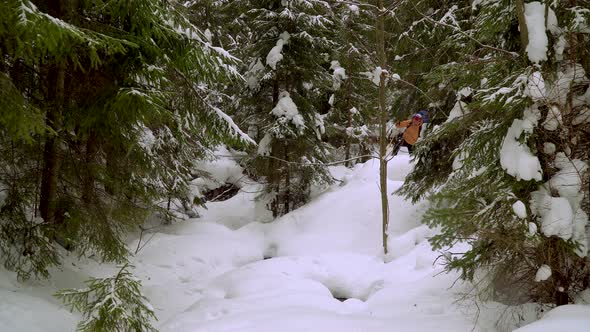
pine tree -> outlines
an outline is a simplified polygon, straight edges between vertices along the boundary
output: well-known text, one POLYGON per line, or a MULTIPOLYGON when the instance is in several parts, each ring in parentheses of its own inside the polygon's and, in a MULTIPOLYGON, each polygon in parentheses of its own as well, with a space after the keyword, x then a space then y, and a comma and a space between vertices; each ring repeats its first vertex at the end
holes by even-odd
POLYGON ((332 181, 321 163, 327 159, 325 144, 321 141, 325 130, 324 115, 329 111, 328 92, 332 85, 332 75, 329 70, 331 49, 334 45, 330 3, 323 1, 277 1, 252 2, 246 1, 234 1, 228 4, 227 10, 240 15, 231 21, 239 28, 231 28, 240 32, 235 38, 242 47, 241 58, 248 66, 243 74, 247 84, 234 106, 240 109, 239 117, 257 128, 260 141, 257 155, 250 163, 250 169, 254 176, 266 179, 266 193, 270 201, 270 208, 275 216, 280 216, 302 205, 308 200, 311 184, 332 181))
POLYGON ((325 140, 339 151, 337 159, 342 160, 347 160, 346 165, 350 166, 359 160, 355 158, 361 155, 368 155, 372 147, 372 121, 375 117, 376 99, 368 97, 375 94, 375 87, 368 75, 377 65, 374 58, 375 51, 371 41, 375 38, 374 29, 375 16, 372 10, 368 10, 360 4, 356 5, 352 2, 334 4, 335 23, 338 34, 335 38, 336 46, 333 50, 331 66, 333 81, 330 98, 331 108, 326 118, 326 129, 325 140))
POLYGON ((584 116, 588 101, 583 95, 588 88, 588 37, 580 33, 580 22, 589 20, 581 6, 561 5, 557 8, 540 2, 497 1, 493 3, 464 3, 444 6, 434 11, 419 10, 420 5, 412 4, 415 10, 408 38, 444 60, 434 65, 418 84, 443 109, 452 109, 446 119, 439 115, 436 124, 417 148, 415 169, 399 192, 414 200, 428 196, 434 204, 423 219, 428 225, 441 227, 441 233, 431 239, 434 248, 443 249, 462 241, 472 245, 465 254, 448 256, 447 268, 459 270, 463 278, 473 280, 484 274, 489 298, 509 303, 532 301, 561 305, 570 302, 576 292, 586 287, 589 274, 585 228, 588 221, 587 170, 588 122, 584 116), (530 39, 531 33, 543 33, 549 42, 547 49, 537 53, 538 41, 530 39), (554 228, 552 221, 559 204, 572 215, 559 215, 567 224, 554 228), (549 24, 545 27, 529 26, 533 21, 522 18, 540 13, 549 24), (548 279, 536 274, 545 265, 553 274, 548 279), (571 191, 564 190, 563 175, 569 172, 574 174, 567 184, 571 191), (437 46, 429 37, 438 34, 446 41, 437 46), (526 161, 534 167, 519 167, 513 163, 526 161), (456 94, 451 98, 445 98, 442 89, 456 94))
POLYGON ((157 331, 152 325, 152 321, 156 319, 153 309, 141 292, 141 283, 127 270, 132 266, 126 265, 122 266, 115 276, 101 279, 91 279, 86 282, 87 287, 83 289, 69 289, 58 292, 56 296, 65 302, 68 307, 83 314, 83 319, 78 325, 77 330, 83 332, 122 331, 153 332, 157 331))
POLYGON ((177 200, 189 211, 193 204, 188 188, 192 160, 204 155, 208 148, 221 141, 247 141, 248 139, 215 102, 219 97, 218 84, 238 75, 234 67, 235 59, 222 49, 210 46, 202 32, 190 23, 183 8, 174 3, 155 1, 45 1, 11 0, 0 3, 1 85, 0 103, 7 106, 0 117, 0 147, 7 157, 0 159, 0 186, 7 195, 0 210, 0 248, 5 266, 19 272, 19 277, 48 276, 48 267, 58 263, 55 243, 83 254, 97 253, 102 260, 121 262, 126 259, 127 251, 122 241, 123 235, 141 225, 148 214, 158 211, 165 213, 166 201, 177 200))

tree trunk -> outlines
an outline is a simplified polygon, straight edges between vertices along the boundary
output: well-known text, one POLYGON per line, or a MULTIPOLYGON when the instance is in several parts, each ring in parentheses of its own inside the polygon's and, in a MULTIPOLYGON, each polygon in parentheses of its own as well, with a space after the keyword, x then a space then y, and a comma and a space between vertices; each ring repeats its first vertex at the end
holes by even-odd
MULTIPOLYGON (((271 189, 271 192, 274 191, 275 195, 270 204, 271 209, 273 214, 273 218, 280 216, 281 189, 282 172, 281 168, 283 163, 273 158, 269 158, 267 162, 267 168, 266 172, 267 176, 267 181, 271 189)), ((279 153, 281 149, 282 144, 278 141, 274 140, 271 147, 271 155, 279 158, 279 153)))
MULTIPOLYGON (((344 111, 347 115, 347 128, 351 128, 353 121, 353 116, 350 111, 351 91, 351 79, 349 78, 346 85, 346 106, 344 111)), ((349 167, 353 164, 349 159, 351 158, 351 136, 347 133, 346 137, 345 154, 345 158, 346 162, 345 165, 349 167)))
POLYGON ((283 214, 286 214, 290 212, 290 203, 291 199, 290 190, 290 175, 291 177, 290 170, 288 149, 288 145, 289 144, 285 143, 284 148, 285 168, 285 192, 283 198, 284 209, 283 214))
MULTIPOLYGON (((380 133, 379 146, 380 174, 380 183, 382 214, 382 230, 384 254, 387 255, 388 251, 387 244, 388 237, 387 232, 389 219, 387 185, 387 169, 386 150, 387 146, 386 127, 387 121, 386 100, 385 96, 386 88, 386 78, 383 71, 380 76, 379 93, 379 129, 380 133)), ((386 64, 384 28, 385 15, 386 11, 383 0, 379 0, 379 13, 377 19, 377 42, 379 62, 382 70, 385 70, 387 63, 386 64)))
POLYGON ((46 223, 54 223, 56 218, 58 177, 61 163, 60 142, 61 120, 63 110, 64 100, 65 65, 60 63, 55 69, 50 70, 50 78, 49 82, 54 82, 55 90, 48 89, 49 94, 54 93, 54 103, 48 109, 46 116, 46 121, 47 127, 52 129, 56 133, 48 133, 44 147, 43 162, 44 166, 43 169, 40 196, 40 214, 46 223))
MULTIPOLYGON (((66 64, 63 59, 53 59, 55 63, 47 62, 48 72, 46 93, 48 100, 52 101, 47 109, 46 118, 46 126, 54 132, 48 132, 46 138, 44 145, 42 178, 41 183, 39 208, 41 216, 46 223, 56 223, 56 217, 58 194, 58 182, 61 164, 60 138, 62 126, 62 119, 64 107, 66 103, 65 92, 65 84, 66 64)), ((78 6, 78 0, 52 0, 48 2, 48 12, 51 16, 64 19, 69 22, 73 22, 75 17, 78 6)))

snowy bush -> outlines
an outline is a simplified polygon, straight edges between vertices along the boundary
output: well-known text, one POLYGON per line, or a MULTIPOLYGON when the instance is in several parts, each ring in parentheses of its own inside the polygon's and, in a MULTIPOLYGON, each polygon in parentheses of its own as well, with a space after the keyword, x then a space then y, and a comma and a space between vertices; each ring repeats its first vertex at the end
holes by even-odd
POLYGON ((83 313, 83 319, 78 325, 78 330, 84 332, 118 331, 123 332, 131 331, 140 332, 152 332, 157 331, 152 325, 152 320, 156 319, 153 309, 141 291, 141 282, 128 271, 131 266, 125 264, 115 276, 101 279, 90 279, 87 283, 87 288, 81 289, 69 289, 58 292, 55 296, 62 300, 69 308, 83 313))

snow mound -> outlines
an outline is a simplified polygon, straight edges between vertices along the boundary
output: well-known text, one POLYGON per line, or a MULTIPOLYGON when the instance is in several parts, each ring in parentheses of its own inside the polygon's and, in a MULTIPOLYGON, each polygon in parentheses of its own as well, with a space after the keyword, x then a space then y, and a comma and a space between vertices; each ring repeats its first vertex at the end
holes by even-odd
POLYGON ((590 306, 586 305, 562 305, 546 313, 542 319, 518 329, 513 332, 537 332, 560 331, 590 331, 590 306))

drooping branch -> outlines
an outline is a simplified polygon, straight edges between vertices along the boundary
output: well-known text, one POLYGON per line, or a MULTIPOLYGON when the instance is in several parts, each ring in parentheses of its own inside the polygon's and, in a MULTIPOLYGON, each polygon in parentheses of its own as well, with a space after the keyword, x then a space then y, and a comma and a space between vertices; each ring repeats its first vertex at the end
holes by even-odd
MULTIPOLYGON (((416 12, 428 21, 436 25, 447 27, 452 29, 471 40, 481 47, 484 48, 502 53, 503 54, 516 58, 520 56, 517 53, 506 50, 500 48, 485 44, 470 35, 464 31, 459 27, 450 24, 435 20, 423 13, 414 5, 413 5, 416 12)), ((524 12, 523 15, 524 18, 524 12)), ((522 38, 522 32, 521 35, 522 38)))

